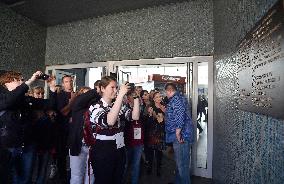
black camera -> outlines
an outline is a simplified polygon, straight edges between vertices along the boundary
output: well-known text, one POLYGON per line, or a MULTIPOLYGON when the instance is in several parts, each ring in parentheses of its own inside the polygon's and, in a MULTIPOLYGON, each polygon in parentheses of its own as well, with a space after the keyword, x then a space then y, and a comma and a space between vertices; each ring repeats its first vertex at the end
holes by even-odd
POLYGON ((135 84, 133 83, 129 83, 128 86, 130 86, 130 91, 132 91, 132 93, 135 89, 135 84))
POLYGON ((127 95, 128 95, 132 94, 135 90, 135 84, 133 83, 128 83, 129 89, 127 93, 127 95))
POLYGON ((39 76, 38 75, 37 79, 48 80, 50 76, 46 74, 43 74, 39 76))

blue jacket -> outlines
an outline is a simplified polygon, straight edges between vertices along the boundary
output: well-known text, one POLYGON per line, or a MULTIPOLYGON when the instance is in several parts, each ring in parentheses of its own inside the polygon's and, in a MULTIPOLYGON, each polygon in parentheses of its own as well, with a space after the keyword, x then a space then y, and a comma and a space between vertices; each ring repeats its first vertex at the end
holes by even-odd
POLYGON ((181 134, 183 139, 188 141, 192 144, 194 141, 194 128, 192 123, 191 116, 187 99, 178 92, 176 92, 169 100, 166 111, 165 116, 165 121, 166 141, 167 143, 171 143, 175 141, 176 141, 176 129, 181 128, 181 134))

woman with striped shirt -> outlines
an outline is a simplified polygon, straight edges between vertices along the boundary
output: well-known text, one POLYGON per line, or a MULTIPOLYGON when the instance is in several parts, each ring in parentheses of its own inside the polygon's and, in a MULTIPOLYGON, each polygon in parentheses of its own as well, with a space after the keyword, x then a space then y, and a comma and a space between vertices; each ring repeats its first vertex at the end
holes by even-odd
POLYGON ((139 118, 139 99, 135 97, 134 105, 132 110, 123 104, 123 100, 125 95, 130 89, 128 83, 121 85, 119 90, 117 94, 117 83, 115 78, 108 76, 101 78, 100 87, 102 97, 100 101, 95 104, 90 106, 89 110, 91 115, 90 119, 92 123, 93 131, 95 134, 96 142, 93 147, 93 151, 91 154, 93 161, 92 165, 94 170, 95 180, 95 184, 121 184, 123 181, 123 176, 125 169, 125 162, 126 158, 124 139, 124 129, 125 121, 138 120, 139 118), (114 103, 111 102, 115 99, 114 103))

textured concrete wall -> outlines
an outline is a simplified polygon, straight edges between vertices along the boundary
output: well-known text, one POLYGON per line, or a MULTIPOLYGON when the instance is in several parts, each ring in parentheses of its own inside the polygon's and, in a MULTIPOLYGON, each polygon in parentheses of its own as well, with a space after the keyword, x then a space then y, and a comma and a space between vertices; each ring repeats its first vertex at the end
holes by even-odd
POLYGON ((192 1, 164 6, 133 11, 80 21, 52 27, 48 27, 47 36, 46 61, 47 65, 57 64, 86 62, 148 58, 202 55, 212 55, 213 51, 213 4, 211 0, 201 0, 197 1, 192 1))
POLYGON ((29 19, 17 14, 11 10, 0 4, 0 62, 0 70, 15 70, 23 73, 24 77, 30 76, 36 69, 44 70, 45 62, 45 48, 46 32, 46 28, 39 25, 29 19))
POLYGON ((266 184, 283 183, 284 179, 284 173, 283 169, 284 165, 284 121, 275 119, 271 117, 237 110, 238 91, 238 87, 237 83, 238 79, 237 72, 236 48, 238 44, 244 37, 276 1, 277 0, 243 0, 239 1, 231 0, 219 0, 214 2, 214 47, 215 77, 215 101, 214 105, 215 113, 214 131, 213 174, 213 179, 215 183, 234 184, 234 183, 247 184, 257 184, 261 183, 266 184))

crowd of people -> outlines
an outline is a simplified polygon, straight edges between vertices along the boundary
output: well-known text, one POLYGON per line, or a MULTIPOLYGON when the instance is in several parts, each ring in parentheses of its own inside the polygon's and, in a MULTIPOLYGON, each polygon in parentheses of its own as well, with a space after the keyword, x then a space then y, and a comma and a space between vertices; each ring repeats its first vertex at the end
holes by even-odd
POLYGON ((77 91, 73 92, 73 78, 67 75, 63 76, 61 86, 55 84, 55 77, 50 76, 46 81, 49 87, 48 98, 44 99, 44 87, 31 87, 33 82, 42 78, 43 73, 39 71, 35 72, 29 80, 24 80, 21 73, 10 71, 4 71, 0 76, 0 183, 35 183, 42 184, 55 177, 62 183, 81 184, 79 183, 112 184, 130 183, 135 184, 139 183, 140 163, 145 164, 147 174, 154 174, 159 178, 162 174, 163 152, 167 146, 173 146, 176 164, 176 183, 186 184, 190 183, 190 147, 194 140, 194 135, 190 112, 186 98, 178 92, 174 83, 166 84, 165 91, 153 90, 149 92, 140 86, 134 87, 128 82, 119 86, 115 78, 107 76, 96 82, 93 89, 86 87, 82 87, 77 91), (163 98, 162 93, 167 95, 163 98))

